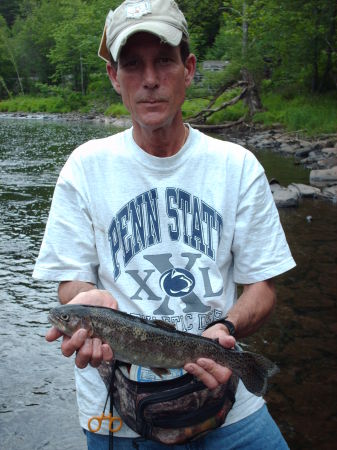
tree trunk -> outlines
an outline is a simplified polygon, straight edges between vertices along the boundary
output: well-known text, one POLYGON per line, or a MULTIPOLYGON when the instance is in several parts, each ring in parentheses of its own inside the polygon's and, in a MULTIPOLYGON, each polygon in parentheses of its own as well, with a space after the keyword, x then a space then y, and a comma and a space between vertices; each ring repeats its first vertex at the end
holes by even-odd
POLYGON ((241 71, 243 79, 247 84, 248 86, 246 95, 244 99, 245 104, 248 106, 250 116, 253 116, 255 113, 263 110, 263 108, 258 89, 256 85, 252 75, 247 69, 243 68, 241 71))
MULTIPOLYGON (((332 59, 332 55, 334 51, 334 43, 335 45, 337 40, 336 37, 336 30, 337 8, 337 2, 336 4, 331 18, 330 29, 326 40, 327 42, 327 50, 326 48, 327 55, 327 59, 324 72, 322 76, 318 90, 322 92, 329 89, 329 81, 332 82, 332 76, 331 72, 333 67, 332 59)), ((334 81, 337 89, 337 77, 334 81)))

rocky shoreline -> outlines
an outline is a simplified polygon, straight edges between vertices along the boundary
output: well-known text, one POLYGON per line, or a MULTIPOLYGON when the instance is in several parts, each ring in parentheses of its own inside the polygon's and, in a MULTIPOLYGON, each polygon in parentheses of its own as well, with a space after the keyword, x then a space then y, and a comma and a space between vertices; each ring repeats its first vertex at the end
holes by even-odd
MULTIPOLYGON (((286 133, 281 128, 265 129, 257 126, 251 127, 240 127, 226 131, 226 135, 219 133, 224 137, 247 148, 257 150, 269 150, 287 156, 294 157, 294 164, 302 165, 310 170, 310 185, 292 183, 288 186, 281 186, 277 180, 270 180, 271 188, 277 207, 289 207, 298 206, 300 199, 306 197, 322 199, 337 203, 337 135, 322 136, 313 140, 306 140, 299 137, 297 133, 286 133)), ((73 121, 83 121, 87 120, 92 122, 110 124, 118 128, 127 128, 131 126, 131 119, 127 117, 114 118, 100 114, 90 114, 73 113, 63 114, 29 113, 15 112, 17 113, 0 113, 0 117, 22 119, 58 120, 73 121)))
POLYGON ((103 115, 105 114, 87 113, 81 113, 77 112, 71 113, 34 113, 16 112, 11 113, 0 113, 0 118, 30 119, 35 120, 50 120, 72 122, 90 121, 96 123, 101 123, 110 124, 118 128, 129 128, 132 124, 130 117, 119 117, 119 118, 108 116, 103 115))
POLYGON ((259 129, 255 128, 250 130, 244 130, 236 136, 235 132, 232 131, 230 135, 226 131, 226 137, 230 136, 231 140, 245 147, 256 151, 263 150, 273 151, 286 156, 290 156, 294 158, 294 164, 301 165, 310 170, 310 185, 292 183, 286 187, 280 185, 277 180, 270 180, 271 188, 277 207, 287 207, 298 206, 300 199, 306 197, 324 199, 337 204, 337 135, 325 136, 311 140, 306 140, 298 137, 296 133, 287 133, 280 129, 259 129))

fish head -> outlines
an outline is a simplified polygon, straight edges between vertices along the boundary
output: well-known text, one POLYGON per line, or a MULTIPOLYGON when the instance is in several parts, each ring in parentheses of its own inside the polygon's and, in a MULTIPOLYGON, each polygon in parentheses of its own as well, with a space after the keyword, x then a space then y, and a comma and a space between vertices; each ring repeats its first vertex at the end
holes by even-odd
POLYGON ((55 307, 50 310, 48 317, 49 322, 62 333, 68 336, 72 336, 78 329, 83 328, 87 330, 90 337, 93 333, 93 329, 92 325, 88 311, 85 306, 79 305, 70 305, 68 304, 55 307))

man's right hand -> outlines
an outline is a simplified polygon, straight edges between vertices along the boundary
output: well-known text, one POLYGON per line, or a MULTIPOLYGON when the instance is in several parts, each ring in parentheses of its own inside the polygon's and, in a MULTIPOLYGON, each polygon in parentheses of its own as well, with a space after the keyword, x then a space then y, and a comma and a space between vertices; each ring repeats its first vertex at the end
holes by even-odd
MULTIPOLYGON (((71 337, 66 336, 54 327, 53 327, 46 333, 46 341, 51 342, 56 340, 63 335, 63 340, 61 346, 61 350, 64 356, 69 357, 76 352, 75 362, 76 366, 82 369, 86 367, 89 364, 97 368, 103 360, 107 362, 113 360, 113 354, 112 350, 108 344, 104 343, 98 338, 92 338, 88 336, 88 332, 84 329, 77 330, 71 337)), ((102 306, 117 309, 117 302, 114 298, 108 291, 100 290, 93 287, 90 290, 78 293, 73 299, 64 303, 81 304, 85 304, 95 306, 102 306)))

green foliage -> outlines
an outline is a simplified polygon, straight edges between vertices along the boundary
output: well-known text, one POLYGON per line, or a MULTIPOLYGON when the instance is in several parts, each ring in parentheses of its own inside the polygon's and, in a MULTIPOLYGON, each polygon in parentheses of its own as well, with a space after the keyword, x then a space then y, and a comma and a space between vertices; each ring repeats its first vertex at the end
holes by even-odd
POLYGON ((105 110, 104 114, 108 116, 117 117, 129 115, 129 113, 128 111, 122 103, 113 103, 105 110))
POLYGON ((182 108, 183 118, 185 119, 197 114, 199 111, 207 107, 209 100, 207 99, 197 98, 196 98, 189 100, 187 99, 184 103, 182 108))
POLYGON ((301 95, 294 97, 290 100, 279 94, 266 93, 263 97, 263 103, 266 108, 266 112, 258 113, 253 117, 255 122, 271 126, 276 123, 280 123, 289 131, 299 131, 308 136, 312 136, 322 134, 337 133, 337 105, 336 98, 329 95, 319 95, 315 96, 301 95))
POLYGON ((2 15, 6 21, 8 26, 10 26, 14 23, 15 19, 15 18, 19 12, 20 8, 20 0, 1 0, 0 5, 0 15, 2 15))
POLYGON ((11 33, 4 18, 0 14, 0 77, 2 80, 0 87, 0 99, 8 96, 10 90, 16 86, 17 82, 22 92, 21 78, 20 79, 13 51, 13 47, 11 41, 10 42, 11 33))
MULTIPOLYGON (((207 121, 207 123, 212 124, 216 124, 223 123, 227 121, 234 121, 239 119, 247 114, 248 114, 248 108, 244 104, 242 100, 237 103, 222 110, 213 114, 207 121)), ((221 104, 230 100, 239 94, 240 89, 231 89, 219 97, 218 98, 214 105, 214 109, 222 105, 221 104)))
MULTIPOLYGON (((187 93, 187 101, 183 108, 184 117, 192 115, 204 106, 212 97, 218 88, 231 80, 239 80, 241 68, 248 69, 260 89, 264 92, 263 100, 268 109, 257 116, 256 120, 285 123, 290 127, 317 129, 314 122, 315 108, 322 114, 320 120, 330 130, 335 117, 330 104, 316 102, 309 106, 308 93, 331 91, 331 98, 336 95, 337 63, 337 2, 330 0, 207 0, 177 0, 188 20, 192 49, 199 59, 199 71, 203 76, 203 81, 192 84, 187 93), (202 59, 216 59, 227 60, 229 64, 223 72, 214 73, 202 70, 202 59), (303 109, 293 103, 300 93, 303 109), (279 97, 280 111, 272 105, 279 97)), ((122 0, 0 0, 0 100, 13 96, 13 102, 3 103, 1 107, 22 108, 37 110, 73 110, 105 112, 114 116, 128 113, 120 105, 120 98, 113 90, 105 72, 105 64, 96 56, 107 12, 120 4, 122 0), (16 101, 14 96, 24 92, 37 95, 36 104, 30 96, 21 96, 16 101)), ((236 119, 247 111, 241 102, 213 116, 209 121, 216 122, 236 119)))
POLYGON ((84 97, 78 92, 73 91, 68 87, 57 86, 53 85, 49 85, 37 82, 35 85, 36 89, 44 96, 51 96, 61 98, 64 104, 71 108, 68 110, 75 110, 79 108, 84 105, 85 101, 85 97, 84 97))
POLYGON ((319 0, 253 0, 229 0, 224 2, 223 22, 213 47, 207 52, 207 57, 227 59, 247 68, 251 72, 258 83, 263 79, 268 78, 272 80, 275 87, 292 88, 295 93, 300 89, 307 92, 325 91, 336 87, 334 82, 337 72, 337 35, 336 31, 337 11, 337 3, 333 1, 319 0))
POLYGON ((221 14, 218 12, 221 10, 223 1, 221 0, 198 0, 197 2, 189 0, 179 0, 177 1, 187 20, 192 50, 199 59, 204 59, 207 49, 212 46, 220 27, 221 21, 221 14))
POLYGON ((19 96, 9 100, 4 100, 0 102, 0 112, 22 112, 35 113, 39 112, 60 113, 66 113, 71 111, 71 107, 65 104, 63 99, 60 97, 51 97, 47 98, 26 96, 19 96))

